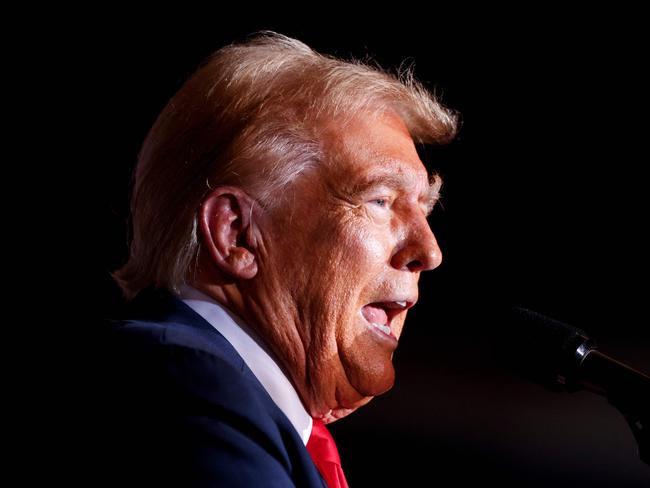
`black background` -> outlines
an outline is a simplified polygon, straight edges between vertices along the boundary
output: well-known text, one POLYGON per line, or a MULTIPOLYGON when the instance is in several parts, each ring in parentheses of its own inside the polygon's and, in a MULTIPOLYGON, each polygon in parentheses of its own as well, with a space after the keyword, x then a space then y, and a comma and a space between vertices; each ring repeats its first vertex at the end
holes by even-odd
MULTIPOLYGON (((404 60, 414 61, 416 75, 462 115, 462 131, 454 144, 426 152, 427 165, 444 175, 443 201, 430 220, 444 253, 443 266, 423 276, 419 303, 410 314, 395 360, 398 378, 393 390, 332 427, 351 486, 470 486, 476 483, 513 481, 528 486, 647 486, 650 469, 637 459, 635 442, 622 416, 601 398, 585 392, 558 394, 526 381, 495 359, 490 339, 500 326, 486 311, 495 303, 520 303, 588 330, 604 351, 639 369, 650 371, 650 341, 645 310, 648 266, 646 180, 648 113, 645 36, 634 12, 588 11, 469 11, 461 16, 449 16, 435 9, 388 15, 380 23, 361 13, 352 18, 349 12, 298 15, 240 15, 198 11, 183 15, 170 9, 163 20, 144 17, 133 20, 129 12, 96 14, 61 30, 65 55, 58 68, 67 81, 58 102, 78 114, 69 134, 71 163, 63 170, 84 181, 68 219, 77 240, 73 250, 77 283, 83 280, 82 300, 95 317, 112 313, 120 299, 108 276, 126 257, 126 219, 129 180, 141 142, 163 106, 204 57, 225 44, 266 28, 298 38, 319 51, 347 58, 371 56, 385 67, 396 67, 404 60)), ((75 347, 93 339, 91 319, 75 338, 75 347)), ((79 385, 93 380, 81 370, 79 385)))

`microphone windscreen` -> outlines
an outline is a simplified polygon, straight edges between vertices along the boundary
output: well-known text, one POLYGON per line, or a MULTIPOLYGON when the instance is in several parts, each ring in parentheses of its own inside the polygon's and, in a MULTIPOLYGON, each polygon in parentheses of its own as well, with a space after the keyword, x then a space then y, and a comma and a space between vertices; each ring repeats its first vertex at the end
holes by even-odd
POLYGON ((524 338, 532 343, 544 353, 558 351, 571 355, 575 353, 576 347, 587 338, 587 334, 581 329, 548 317, 541 314, 519 306, 514 306, 511 310, 511 323, 514 329, 524 338))
POLYGON ((570 377, 577 366, 579 360, 575 352, 581 344, 588 340, 586 333, 581 329, 548 317, 523 307, 516 306, 511 308, 510 315, 506 321, 499 348, 512 369, 526 377, 554 390, 566 387, 564 382, 565 378, 570 377))

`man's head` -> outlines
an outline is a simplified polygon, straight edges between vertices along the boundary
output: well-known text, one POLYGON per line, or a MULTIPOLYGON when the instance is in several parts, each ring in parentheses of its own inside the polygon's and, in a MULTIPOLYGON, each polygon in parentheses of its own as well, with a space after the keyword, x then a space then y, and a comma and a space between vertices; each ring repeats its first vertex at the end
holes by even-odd
POLYGON ((408 75, 401 81, 376 69, 319 55, 300 42, 270 33, 244 44, 229 46, 214 54, 168 103, 145 141, 138 164, 132 201, 133 240, 129 262, 115 274, 128 298, 150 284, 176 289, 185 281, 214 297, 248 322, 272 350, 292 380, 310 414, 328 420, 341 417, 393 386, 392 359, 408 308, 416 302, 419 272, 437 267, 442 256, 425 218, 438 196, 439 177, 429 177, 416 152, 414 142, 446 142, 454 136, 456 120, 408 75))

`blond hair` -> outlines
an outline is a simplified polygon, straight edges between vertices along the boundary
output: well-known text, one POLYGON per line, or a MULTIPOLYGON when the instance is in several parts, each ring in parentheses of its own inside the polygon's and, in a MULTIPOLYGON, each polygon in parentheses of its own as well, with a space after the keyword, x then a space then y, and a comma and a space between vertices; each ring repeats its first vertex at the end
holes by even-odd
POLYGON ((331 121, 342 126, 360 112, 394 112, 402 118, 417 143, 446 143, 455 136, 456 116, 414 79, 410 69, 394 75, 357 61, 350 62, 319 54, 300 41, 272 32, 264 32, 245 42, 224 47, 207 59, 166 105, 146 137, 140 153, 134 176, 131 201, 132 235, 129 260, 113 276, 129 300, 148 285, 178 289, 198 258, 200 247, 197 232, 198 209, 211 188, 221 185, 237 185, 267 207, 283 204, 276 196, 299 175, 323 160, 318 128, 331 121))

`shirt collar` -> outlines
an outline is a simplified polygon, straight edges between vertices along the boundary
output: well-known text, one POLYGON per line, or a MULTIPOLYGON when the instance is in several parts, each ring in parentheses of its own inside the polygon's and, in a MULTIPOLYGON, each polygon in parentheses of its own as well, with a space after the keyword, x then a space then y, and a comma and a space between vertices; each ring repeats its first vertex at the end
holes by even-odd
POLYGON ((312 419, 305 409, 295 389, 274 358, 272 353, 253 330, 238 317, 224 306, 198 290, 187 285, 182 285, 178 294, 179 298, 209 323, 228 340, 257 378, 275 403, 290 421, 306 445, 312 431, 312 419))

